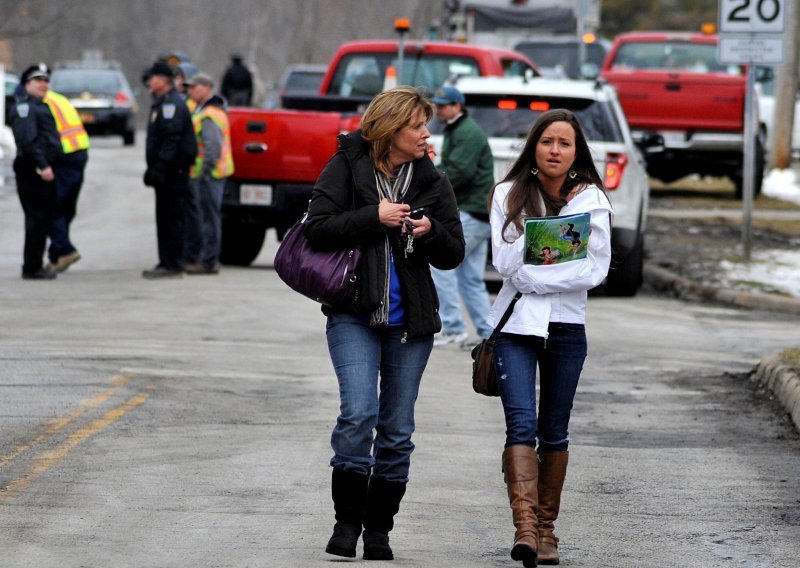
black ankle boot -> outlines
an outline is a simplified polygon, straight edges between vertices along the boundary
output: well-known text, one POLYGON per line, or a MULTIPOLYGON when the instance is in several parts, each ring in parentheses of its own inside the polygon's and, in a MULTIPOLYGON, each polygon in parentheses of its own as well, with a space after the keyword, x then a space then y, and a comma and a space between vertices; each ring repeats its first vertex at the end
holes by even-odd
POLYGON ((356 556, 356 546, 362 530, 362 523, 364 522, 369 476, 334 468, 332 474, 332 495, 334 503, 336 523, 333 532, 326 547, 327 553, 339 556, 352 558, 356 556))
POLYGON ((393 552, 389 544, 389 535, 381 532, 365 530, 363 534, 364 550, 363 558, 366 560, 393 560, 393 552))
POLYGON ((382 478, 373 477, 370 481, 367 498, 366 515, 363 538, 364 546, 364 552, 363 559, 368 560, 393 560, 393 552, 389 544, 389 533, 393 527, 393 518, 399 510, 399 506, 406 489, 406 482, 390 482, 382 478))
POLYGON ((339 556, 353 558, 356 556, 356 546, 362 529, 361 525, 347 524, 337 522, 334 527, 332 536, 330 538, 325 550, 326 553, 339 556))

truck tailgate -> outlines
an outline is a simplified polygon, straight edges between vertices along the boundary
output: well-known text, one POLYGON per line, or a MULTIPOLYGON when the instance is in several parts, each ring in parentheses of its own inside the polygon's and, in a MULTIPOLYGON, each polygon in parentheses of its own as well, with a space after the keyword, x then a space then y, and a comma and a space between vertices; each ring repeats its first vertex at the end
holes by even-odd
POLYGON ((313 183, 337 148, 337 136, 342 125, 342 117, 340 113, 281 110, 266 110, 247 108, 232 108, 228 111, 234 145, 232 149, 235 167, 234 180, 258 180, 265 183, 284 182, 300 182, 313 183))
POLYGON ((620 102, 633 129, 669 129, 741 132, 743 128, 744 96, 744 77, 715 74, 710 78, 708 74, 685 72, 639 71, 606 71, 603 75, 617 90, 620 102))

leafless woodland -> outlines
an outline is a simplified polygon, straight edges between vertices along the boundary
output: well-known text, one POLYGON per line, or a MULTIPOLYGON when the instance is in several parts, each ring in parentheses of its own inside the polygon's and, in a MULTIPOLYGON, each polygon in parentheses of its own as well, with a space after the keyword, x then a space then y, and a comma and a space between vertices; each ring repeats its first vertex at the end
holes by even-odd
POLYGON ((7 40, 7 67, 19 72, 32 62, 43 61, 51 63, 61 60, 80 58, 85 50, 100 50, 105 58, 118 60, 134 86, 138 84, 141 71, 161 53, 178 50, 186 52, 201 69, 218 78, 222 75, 232 52, 241 52, 259 80, 266 86, 277 80, 286 65, 296 63, 327 63, 337 46, 344 40, 395 37, 393 22, 396 17, 408 17, 412 23, 409 38, 425 37, 429 25, 441 19, 444 3, 439 0, 46 0, 0 0, 0 40, 7 40))

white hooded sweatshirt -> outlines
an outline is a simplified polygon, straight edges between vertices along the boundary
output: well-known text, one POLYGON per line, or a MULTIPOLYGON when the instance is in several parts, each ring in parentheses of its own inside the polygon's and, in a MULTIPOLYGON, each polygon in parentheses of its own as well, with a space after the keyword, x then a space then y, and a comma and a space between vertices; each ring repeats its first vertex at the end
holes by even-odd
POLYGON ((497 186, 494 192, 490 214, 493 265, 503 278, 503 285, 489 313, 488 323, 495 327, 518 290, 523 294, 515 307, 513 314, 503 327, 504 332, 525 335, 533 335, 546 338, 549 322, 584 323, 588 291, 603 282, 608 273, 611 256, 611 220, 613 210, 607 197, 597 186, 591 185, 582 190, 559 211, 559 216, 590 212, 590 236, 586 258, 552 265, 530 265, 523 262, 525 239, 512 222, 506 229, 504 241, 502 231, 506 216, 506 201, 512 185, 509 181, 497 186))

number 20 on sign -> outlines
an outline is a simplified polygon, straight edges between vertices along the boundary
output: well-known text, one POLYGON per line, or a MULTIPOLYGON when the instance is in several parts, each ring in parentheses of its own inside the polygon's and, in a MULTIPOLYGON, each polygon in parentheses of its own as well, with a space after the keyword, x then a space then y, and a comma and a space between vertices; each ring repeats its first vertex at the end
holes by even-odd
POLYGON ((782 33, 784 29, 786 2, 791 0, 720 0, 720 23, 719 30, 723 33, 782 33))

